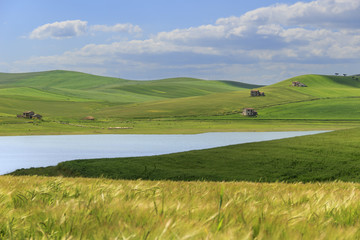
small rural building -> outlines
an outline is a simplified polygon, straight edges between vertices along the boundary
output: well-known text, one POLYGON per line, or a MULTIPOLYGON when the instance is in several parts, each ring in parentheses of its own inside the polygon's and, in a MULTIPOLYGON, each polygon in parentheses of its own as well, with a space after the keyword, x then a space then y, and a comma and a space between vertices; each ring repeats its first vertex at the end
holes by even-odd
POLYGON ((22 117, 31 119, 35 114, 33 111, 25 111, 24 113, 23 111, 22 117))
POLYGON ((244 108, 242 114, 242 115, 247 116, 257 116, 258 113, 256 112, 254 108, 244 108))
POLYGON ((36 119, 42 120, 40 119, 42 119, 42 115, 38 114, 36 114, 32 111, 26 111, 21 115, 17 115, 18 118, 36 119))
POLYGON ((306 87, 308 86, 298 81, 294 81, 293 83, 292 81, 292 86, 297 87, 306 87))
POLYGON ((251 90, 250 95, 251 96, 265 96, 265 93, 263 92, 258 91, 260 90, 251 90))

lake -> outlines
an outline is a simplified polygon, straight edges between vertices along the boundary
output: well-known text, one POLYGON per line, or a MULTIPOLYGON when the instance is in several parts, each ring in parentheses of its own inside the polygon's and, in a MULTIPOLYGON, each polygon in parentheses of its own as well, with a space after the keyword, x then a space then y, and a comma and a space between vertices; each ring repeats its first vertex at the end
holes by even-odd
POLYGON ((69 160, 84 159, 145 156, 156 155, 217 147, 245 143, 271 140, 299 136, 321 133, 326 131, 294 131, 290 132, 232 132, 210 133, 182 135, 181 134, 163 135, 121 134, 91 135, 62 135, 40 136, 0 136, 0 174, 5 174, 20 168, 41 167, 55 165, 60 162, 69 160))

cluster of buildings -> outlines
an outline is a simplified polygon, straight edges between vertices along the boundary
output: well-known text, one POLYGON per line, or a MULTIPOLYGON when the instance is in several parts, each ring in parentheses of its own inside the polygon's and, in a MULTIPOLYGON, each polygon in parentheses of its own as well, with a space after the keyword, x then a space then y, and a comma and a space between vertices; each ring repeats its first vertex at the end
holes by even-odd
POLYGON ((32 111, 26 111, 21 115, 17 115, 18 118, 34 119, 38 119, 40 120, 42 119, 42 115, 38 114, 36 114, 32 111))

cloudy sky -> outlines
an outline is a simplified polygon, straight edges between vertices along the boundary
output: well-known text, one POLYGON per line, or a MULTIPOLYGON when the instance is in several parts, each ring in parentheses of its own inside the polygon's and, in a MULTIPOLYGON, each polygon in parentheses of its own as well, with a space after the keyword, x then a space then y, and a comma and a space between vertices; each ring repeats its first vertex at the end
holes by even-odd
POLYGON ((42 0, 0 0, 0 72, 23 72, 59 69, 80 71, 100 75, 142 80, 184 76, 208 79, 226 79, 252 83, 269 84, 297 75, 310 73, 327 74, 339 73, 360 74, 360 0, 325 0, 307 1, 285 0, 276 1, 268 0, 243 1, 237 0, 106 0, 99 1, 71 0, 54 1, 42 0))

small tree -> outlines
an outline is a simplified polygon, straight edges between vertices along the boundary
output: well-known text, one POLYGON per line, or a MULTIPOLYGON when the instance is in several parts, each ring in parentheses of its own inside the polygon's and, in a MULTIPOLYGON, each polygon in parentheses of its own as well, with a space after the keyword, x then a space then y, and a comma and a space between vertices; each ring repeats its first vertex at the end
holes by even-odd
POLYGON ((347 76, 347 74, 343 74, 343 76, 347 76))
POLYGON ((335 73, 336 76, 340 75, 338 74, 340 73, 335 73))

